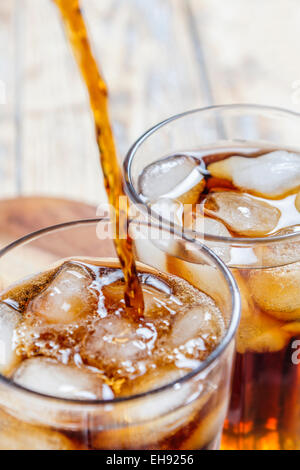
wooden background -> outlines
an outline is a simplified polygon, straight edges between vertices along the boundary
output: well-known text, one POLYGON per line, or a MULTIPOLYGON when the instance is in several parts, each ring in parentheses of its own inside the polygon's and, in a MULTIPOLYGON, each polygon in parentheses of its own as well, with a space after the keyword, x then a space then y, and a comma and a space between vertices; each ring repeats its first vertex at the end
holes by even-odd
MULTIPOLYGON (((300 0, 82 0, 96 55, 108 82, 111 94, 111 111, 120 158, 124 156, 131 143, 147 128, 170 115, 191 108, 217 103, 246 102, 278 105, 300 111, 300 0)), ((85 91, 63 34, 58 14, 51 0, 0 0, 0 199, 22 195, 46 195, 70 198, 96 204, 104 198, 91 118, 85 91)))

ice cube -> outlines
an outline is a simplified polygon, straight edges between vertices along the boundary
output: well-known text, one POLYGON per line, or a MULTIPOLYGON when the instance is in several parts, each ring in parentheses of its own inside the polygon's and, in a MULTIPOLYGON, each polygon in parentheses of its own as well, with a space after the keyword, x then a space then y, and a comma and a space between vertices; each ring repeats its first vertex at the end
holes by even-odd
POLYGON ((204 302, 200 305, 189 309, 179 316, 175 320, 171 336, 171 339, 173 346, 183 346, 195 339, 201 340, 195 346, 203 350, 206 350, 204 339, 214 337, 216 342, 221 335, 224 328, 224 324, 219 314, 212 301, 207 297, 206 302, 204 302))
POLYGON ((21 314, 4 303, 0 303, 0 372, 3 374, 8 374, 17 361, 17 357, 15 352, 14 335, 15 329, 21 318, 21 314))
MULTIPOLYGON (((169 366, 162 366, 149 371, 147 374, 135 379, 133 383, 129 383, 127 387, 123 389, 123 395, 131 394, 132 395, 145 393, 159 388, 170 383, 174 382, 182 377, 190 371, 187 369, 180 369, 171 365, 169 366)), ((145 417, 149 417, 153 416, 153 412, 150 410, 144 410, 145 417)))
POLYGON ((135 249, 138 261, 139 261, 147 265, 164 272, 167 271, 166 260, 167 260, 165 252, 163 251, 150 240, 138 238, 133 241, 134 243, 135 249))
POLYGON ((220 221, 209 217, 204 217, 198 210, 195 214, 195 218, 193 221, 192 228, 197 234, 197 238, 200 242, 204 242, 227 264, 230 260, 230 247, 225 244, 214 242, 210 242, 206 239, 205 235, 214 235, 220 237, 231 237, 230 233, 224 224, 220 221))
POLYGON ((104 369, 111 368, 116 370, 121 369, 123 374, 133 374, 136 370, 140 370, 138 362, 151 357, 151 351, 153 347, 153 336, 155 340, 155 334, 148 327, 149 335, 148 339, 135 325, 125 318, 112 314, 105 318, 103 318, 95 325, 94 332, 87 338, 84 349, 81 354, 88 363, 104 369))
POLYGON ((49 427, 35 425, 27 423, 21 418, 21 420, 8 414, 2 408, 0 411, 0 420, 1 424, 0 429, 0 450, 76 450, 76 443, 73 442, 61 433, 49 427))
MULTIPOLYGON (((95 438, 95 446, 104 449, 129 449, 144 448, 148 449, 161 448, 168 437, 176 436, 177 432, 188 427, 189 423, 193 423, 200 411, 207 403, 213 392, 210 381, 203 382, 199 377, 184 383, 175 385, 159 393, 149 394, 138 400, 133 400, 119 408, 119 421, 128 423, 126 427, 121 427, 99 433, 95 438)), ((134 381, 134 388, 131 388, 130 393, 144 393, 171 383, 183 376, 187 371, 166 367, 158 370, 153 370, 146 376, 134 381)))
POLYGON ((16 383, 31 390, 44 394, 52 396, 73 399, 94 400, 106 397, 113 398, 113 393, 110 389, 97 374, 93 373, 86 369, 81 369, 75 366, 65 365, 59 363, 54 360, 47 358, 38 357, 25 360, 15 372, 13 378, 16 383))
MULTIPOLYGON (((139 220, 142 222, 138 225, 129 225, 129 233, 134 241, 137 257, 138 260, 161 271, 167 271, 167 257, 166 253, 172 252, 174 240, 174 236, 167 229, 163 230, 159 229, 157 221, 146 226, 142 224, 145 219, 141 215, 134 221, 138 224, 139 220)), ((166 221, 170 221, 170 225, 175 224, 181 226, 182 222, 183 207, 182 203, 166 198, 162 198, 153 203, 150 208, 153 215, 162 216, 166 221)))
POLYGON ((139 217, 135 219, 135 224, 129 224, 129 233, 134 242, 134 246, 136 254, 136 259, 140 262, 153 267, 160 271, 167 272, 166 261, 166 254, 158 247, 153 244, 151 234, 152 230, 150 225, 143 225, 144 218, 141 214, 139 217), (139 221, 141 222, 139 225, 139 221))
POLYGON ((169 221, 174 224, 181 226, 182 224, 183 208, 183 204, 179 202, 173 200, 169 198, 163 197, 151 204, 150 209, 151 207, 151 213, 156 214, 162 217, 167 221, 169 221))
MULTIPOLYGON (((286 345, 291 335, 284 331, 282 321, 271 317, 258 310, 253 298, 253 293, 248 283, 238 270, 234 268, 233 273, 238 285, 241 296, 241 300, 242 308, 240 324, 236 336, 236 347, 238 352, 242 354, 248 351, 257 352, 273 352, 278 351, 286 345)), ((250 272, 259 272, 254 269, 250 272)))
POLYGON ((247 195, 231 191, 211 193, 206 199, 204 205, 204 210, 207 215, 220 219, 233 231, 241 235, 252 236, 262 236, 270 232, 275 229, 281 215, 280 211, 276 208, 265 202, 254 198, 247 195))
POLYGON ((154 201, 163 196, 173 199, 176 199, 185 204, 191 204, 196 203, 201 192, 203 191, 205 184, 204 176, 197 169, 199 162, 192 157, 185 155, 176 155, 154 162, 145 168, 139 179, 139 188, 141 195, 149 201, 154 201))
POLYGON ((235 156, 213 163, 208 166, 208 171, 215 177, 231 180, 236 187, 270 198, 280 196, 296 188, 300 185, 300 154, 281 150, 271 152, 255 158, 251 158, 235 156))
MULTIPOLYGON (((300 244, 299 237, 296 238, 298 239, 290 240, 289 239, 256 247, 255 251, 257 255, 257 258, 262 266, 267 267, 273 267, 280 266, 294 262, 298 261, 300 258, 300 244)), ((287 227, 281 229, 272 234, 272 236, 281 236, 295 234, 300 234, 300 225, 296 225, 287 227)))
POLYGON ((84 317, 90 312, 97 308, 97 299, 95 291, 89 288, 93 280, 90 274, 81 267, 75 263, 66 263, 58 273, 48 287, 40 294, 35 297, 29 304, 28 309, 33 313, 44 318, 48 323, 69 323, 74 321, 80 317, 84 317))
POLYGON ((300 277, 300 262, 284 266, 273 268, 252 270, 249 276, 249 285, 253 297, 262 310, 275 317, 282 320, 293 320, 300 319, 300 297, 299 293, 300 277))
POLYGON ((220 435, 223 427, 224 422, 228 409, 228 399, 226 396, 226 387, 224 387, 224 391, 221 397, 214 400, 214 405, 209 409, 208 413, 201 417, 198 424, 193 433, 189 434, 185 442, 181 445, 181 449, 200 449, 205 448, 209 442, 210 448, 213 442, 214 444, 214 450, 218 450, 221 437, 220 435))
POLYGON ((207 294, 221 306, 225 303, 226 304, 228 292, 228 288, 220 271, 213 266, 205 264, 199 264, 184 261, 178 258, 173 257, 168 260, 168 272, 181 277, 191 284, 207 294))
MULTIPOLYGON (((140 400, 134 400, 119 410, 120 422, 125 420, 129 425, 125 428, 121 428, 105 432, 98 437, 98 444, 103 448, 111 448, 116 445, 118 449, 154 448, 168 436, 173 434, 183 426, 194 419, 195 413, 195 400, 202 390, 198 384, 192 383, 186 383, 181 385, 176 385, 163 392, 147 396, 140 400), (194 397, 194 401, 189 407, 188 402, 194 397)), ((186 371, 166 367, 159 370, 153 370, 146 376, 134 381, 134 386, 129 389, 131 394, 141 394, 161 387, 175 381, 184 375, 186 371)))
POLYGON ((282 322, 263 313, 252 310, 247 312, 243 311, 242 314, 241 319, 236 338, 236 347, 238 352, 242 354, 249 351, 261 353, 266 352, 274 352, 279 351, 286 345, 290 338, 290 333, 284 330, 282 322))
POLYGON ((204 230, 205 234, 209 234, 224 237, 231 237, 230 233, 224 224, 217 220, 211 218, 205 217, 204 218, 204 230))

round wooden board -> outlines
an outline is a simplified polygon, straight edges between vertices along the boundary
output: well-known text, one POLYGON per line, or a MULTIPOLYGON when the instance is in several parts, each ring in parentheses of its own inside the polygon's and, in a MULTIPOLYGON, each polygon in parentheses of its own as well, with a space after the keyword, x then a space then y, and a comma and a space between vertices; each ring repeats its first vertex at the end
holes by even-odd
MULTIPOLYGON (((15 240, 27 234, 45 227, 74 220, 96 218, 96 207, 80 202, 58 198, 36 197, 19 197, 21 198, 9 199, 0 201, 0 248, 15 240)), ((92 255, 93 251, 96 256, 115 256, 112 240, 101 240, 101 244, 94 236, 92 241, 85 238, 83 239, 75 236, 72 240, 72 247, 75 256, 77 250, 89 246, 92 255)), ((64 256, 66 244, 70 242, 69 238, 60 236, 57 243, 53 244, 53 253, 64 256)), ((40 244, 43 249, 43 240, 41 239, 40 244)))

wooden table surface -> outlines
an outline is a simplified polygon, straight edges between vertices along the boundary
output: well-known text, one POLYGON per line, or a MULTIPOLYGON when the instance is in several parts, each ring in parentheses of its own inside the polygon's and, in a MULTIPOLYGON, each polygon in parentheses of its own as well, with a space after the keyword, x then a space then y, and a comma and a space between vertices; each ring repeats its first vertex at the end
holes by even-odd
MULTIPOLYGON (((300 0, 82 0, 96 55, 109 85, 111 97, 111 111, 120 158, 123 158, 131 143, 147 128, 170 115, 192 108, 218 103, 245 102, 277 105, 300 111, 300 0)), ((39 195, 64 197, 96 204, 104 198, 93 127, 86 94, 63 34, 58 14, 51 0, 0 0, 0 199, 20 195, 39 195)))

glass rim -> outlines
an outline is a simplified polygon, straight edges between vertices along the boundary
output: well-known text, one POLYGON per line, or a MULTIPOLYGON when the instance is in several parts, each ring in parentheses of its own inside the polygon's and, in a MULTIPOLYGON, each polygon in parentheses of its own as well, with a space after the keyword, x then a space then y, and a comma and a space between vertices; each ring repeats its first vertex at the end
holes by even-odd
MULTIPOLYGON (((218 345, 198 367, 178 379, 152 390, 137 394, 105 400, 104 399, 90 400, 71 399, 62 397, 58 397, 39 392, 15 383, 12 379, 0 374, 0 382, 32 396, 72 405, 112 405, 132 401, 154 395, 172 388, 177 384, 182 384, 188 381, 209 367, 227 348, 233 339, 239 324, 241 308, 241 300, 239 290, 236 282, 231 272, 224 262, 210 249, 198 241, 181 234, 172 227, 169 230, 164 227, 156 225, 151 226, 160 230, 167 231, 189 243, 196 245, 202 251, 218 266, 224 277, 229 288, 231 300, 231 316, 228 327, 225 334, 218 345)), ((15 248, 19 247, 37 239, 44 235, 70 228, 95 224, 101 222, 110 222, 110 218, 106 217, 99 218, 79 219, 46 227, 28 234, 14 241, 0 249, 0 258, 15 248)), ((137 224, 145 226, 149 226, 148 222, 129 220, 129 223, 137 224)))
MULTIPOLYGON (((300 113, 280 107, 246 103, 236 103, 234 104, 228 104, 214 105, 200 108, 196 108, 177 114, 173 115, 153 126, 143 133, 133 144, 130 148, 125 157, 123 165, 123 169, 126 193, 131 201, 136 205, 138 205, 143 214, 149 216, 149 206, 147 206, 134 187, 131 172, 132 165, 137 151, 146 140, 153 134, 161 128, 173 122, 190 115, 201 113, 219 111, 248 109, 254 111, 256 110, 261 111, 279 113, 287 117, 300 118, 300 113)), ((282 235, 263 237, 233 237, 213 235, 204 232, 199 234, 204 237, 204 240, 228 245, 245 246, 272 244, 283 241, 290 241, 300 238, 300 233, 293 233, 282 235)), ((152 211, 153 218, 159 220, 168 227, 170 225, 170 221, 152 211)), ((193 237, 198 233, 184 227, 184 234, 193 237)), ((177 231, 182 231, 182 227, 177 224, 171 224, 175 226, 177 231)))

